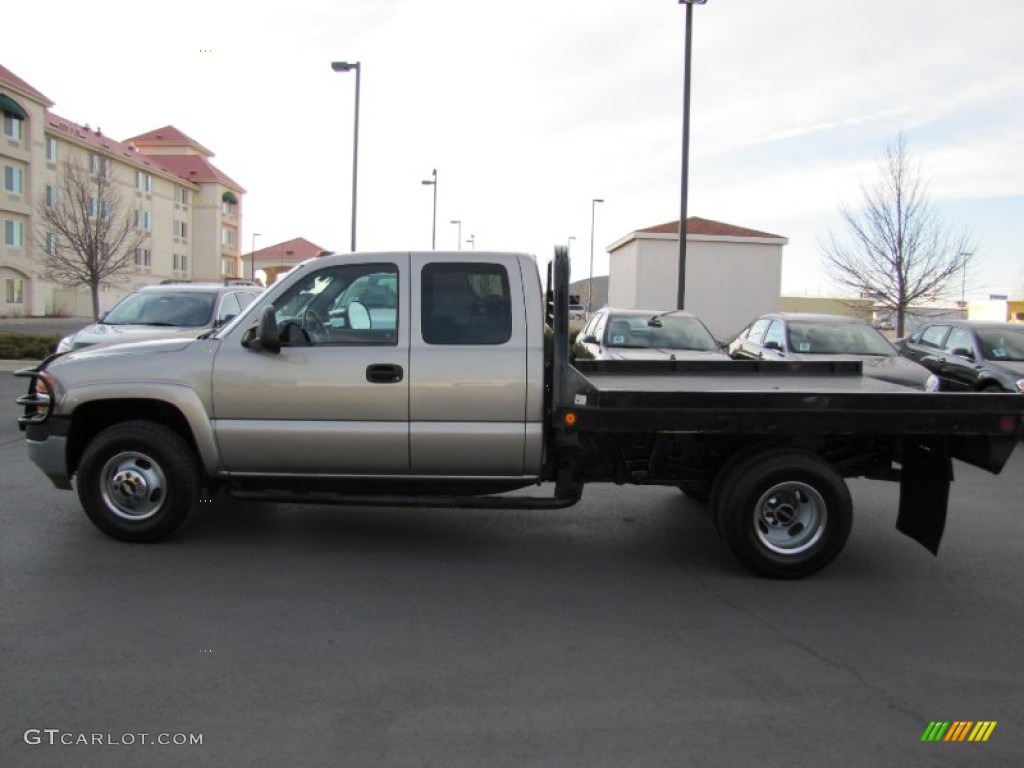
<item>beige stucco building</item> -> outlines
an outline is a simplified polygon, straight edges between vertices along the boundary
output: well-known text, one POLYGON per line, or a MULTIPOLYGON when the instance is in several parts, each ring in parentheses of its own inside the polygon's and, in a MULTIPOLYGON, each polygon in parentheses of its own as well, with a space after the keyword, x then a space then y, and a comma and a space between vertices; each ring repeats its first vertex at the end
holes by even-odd
MULTIPOLYGON (((782 250, 789 240, 781 236, 696 217, 687 219, 687 266, 684 308, 700 317, 718 338, 731 338, 758 314, 778 311, 781 287, 782 250)), ((677 221, 631 232, 609 246, 609 305, 621 308, 671 309, 677 307, 679 264, 679 225, 677 221)))
POLYGON ((0 166, 5 184, 0 194, 0 316, 60 314, 90 316, 93 310, 88 289, 62 286, 40 279, 38 269, 44 250, 63 245, 45 229, 37 209, 51 201, 61 188, 60 177, 65 160, 71 160, 95 174, 107 174, 140 229, 148 234, 148 240, 134 253, 135 269, 121 282, 101 290, 101 309, 108 309, 126 293, 139 286, 167 279, 217 280, 243 276, 240 244, 243 188, 209 162, 213 153, 171 125, 118 142, 102 133, 102 129, 79 124, 51 112, 52 101, 17 75, 0 65, 0 112, 4 121, 0 141, 0 166))

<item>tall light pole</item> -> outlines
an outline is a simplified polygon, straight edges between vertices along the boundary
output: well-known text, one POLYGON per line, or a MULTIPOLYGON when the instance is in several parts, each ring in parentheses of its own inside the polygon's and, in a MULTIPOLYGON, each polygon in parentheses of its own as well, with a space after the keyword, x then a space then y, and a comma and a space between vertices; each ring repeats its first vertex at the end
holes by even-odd
POLYGON ((252 245, 250 257, 250 279, 255 282, 255 269, 254 265, 255 243, 257 237, 261 236, 261 233, 253 233, 252 238, 252 245))
POLYGON ((352 62, 336 61, 331 64, 333 71, 338 72, 356 71, 353 144, 352 181, 351 241, 351 251, 356 252, 357 191, 358 171, 358 149, 360 94, 361 62, 352 62))
POLYGON ((461 251, 462 237, 461 233, 462 229, 462 224, 461 220, 451 220, 450 224, 458 225, 457 244, 457 250, 461 251))
POLYGON ((437 205, 437 172, 436 168, 432 170, 432 178, 421 182, 423 185, 432 186, 433 190, 433 207, 432 232, 431 249, 436 251, 436 227, 437 205))
POLYGON ((474 234, 470 234, 469 238, 465 241, 471 245, 471 249, 475 251, 475 236, 474 234))
POLYGON ((957 254, 963 259, 962 274, 962 285, 960 307, 961 305, 961 319, 966 319, 968 315, 965 297, 966 281, 966 272, 968 262, 973 255, 973 251, 961 252, 957 254))
POLYGON ((708 0, 679 0, 679 3, 686 5, 685 20, 684 68, 682 152, 680 212, 679 235, 679 255, 677 305, 678 309, 684 309, 686 282, 687 256, 687 225, 689 150, 689 130, 692 24, 693 5, 698 4, 705 4, 708 0))
POLYGON ((597 203, 603 203, 605 200, 596 198, 592 200, 592 214, 590 238, 590 266, 588 283, 587 316, 589 318, 591 313, 593 292, 593 271, 594 249, 595 209, 597 203))

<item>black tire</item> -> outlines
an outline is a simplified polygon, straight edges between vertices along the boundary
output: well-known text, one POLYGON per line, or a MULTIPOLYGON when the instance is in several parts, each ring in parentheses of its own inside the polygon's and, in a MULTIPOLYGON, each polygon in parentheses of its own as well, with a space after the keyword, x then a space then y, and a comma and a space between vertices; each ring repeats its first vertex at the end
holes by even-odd
POLYGON ((990 383, 978 390, 983 393, 1002 393, 1006 391, 1002 387, 994 383, 990 383))
POLYGON ((852 501, 845 481, 833 468, 813 453, 791 449, 776 449, 749 456, 733 465, 717 485, 713 512, 719 533, 734 554, 745 566, 762 575, 774 578, 799 578, 820 570, 838 555, 848 539, 852 525, 852 501))
POLYGON ((135 542, 155 541, 171 534, 182 526, 197 503, 202 484, 201 474, 194 450, 179 434, 164 425, 147 421, 128 421, 110 427, 99 433, 86 447, 78 468, 77 489, 82 506, 93 523, 105 533, 119 540, 135 542))

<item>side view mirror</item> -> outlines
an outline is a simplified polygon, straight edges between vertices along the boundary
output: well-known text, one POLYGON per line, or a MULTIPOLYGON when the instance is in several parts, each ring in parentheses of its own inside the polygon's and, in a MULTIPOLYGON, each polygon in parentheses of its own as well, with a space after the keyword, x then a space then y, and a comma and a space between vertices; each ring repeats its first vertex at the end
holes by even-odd
POLYGON ((274 353, 279 353, 281 348, 280 333, 276 320, 275 311, 273 305, 267 305, 261 312, 259 325, 248 329, 242 339, 242 345, 247 348, 258 348, 274 353))
POLYGON ((973 361, 975 358, 973 353, 969 350, 965 348, 954 348, 951 353, 953 356, 963 358, 967 360, 973 361))
POLYGON ((765 349, 769 350, 782 351, 782 347, 780 343, 776 341, 766 341, 763 345, 765 349))
POLYGON ((218 318, 215 323, 215 327, 221 327, 232 321, 237 315, 235 314, 230 314, 220 318, 218 318))
POLYGON ((581 343, 594 344, 599 344, 598 339, 592 334, 588 334, 581 338, 581 343))

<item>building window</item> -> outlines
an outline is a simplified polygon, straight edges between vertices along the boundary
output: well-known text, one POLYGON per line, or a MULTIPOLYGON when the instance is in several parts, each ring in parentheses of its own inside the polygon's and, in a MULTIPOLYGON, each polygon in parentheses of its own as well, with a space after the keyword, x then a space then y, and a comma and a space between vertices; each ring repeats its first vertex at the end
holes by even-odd
POLYGON ((151 267, 151 252, 149 248, 137 247, 135 251, 134 260, 137 267, 148 269, 151 267))
POLYGON ((23 247, 23 222, 16 220, 4 220, 4 242, 6 246, 15 247, 23 247))
POLYGON ((46 137, 46 160, 49 162, 56 162, 57 158, 57 142, 55 138, 51 137, 46 137))
POLYGON ((173 254, 173 267, 175 272, 187 273, 188 269, 188 258, 186 254, 173 254))
POLYGON ((145 231, 151 231, 152 227, 152 212, 147 210, 137 209, 135 211, 135 227, 145 231))
POLYGON ((18 141, 22 140, 23 131, 22 120, 12 114, 4 112, 3 119, 3 130, 5 135, 9 138, 18 141))
POLYGON ((222 275, 225 277, 235 277, 235 259, 226 258, 222 260, 222 275))
POLYGON ((232 202, 225 200, 222 203, 222 214, 229 216, 237 216, 237 203, 232 202))
POLYGON ((22 304, 24 300, 24 279, 13 279, 9 278, 5 280, 5 300, 7 304, 22 304))
POLYGON ((4 187, 7 192, 20 195, 23 191, 23 169, 10 166, 4 166, 4 187))
POLYGON ((232 229, 228 228, 222 228, 222 245, 234 245, 236 240, 236 231, 232 229))
POLYGON ((152 175, 138 170, 137 169, 136 173, 136 188, 147 193, 148 194, 152 192, 152 175))
POLYGON ((183 240, 187 240, 187 224, 188 223, 176 220, 174 222, 174 236, 179 238, 183 240))
POLYGON ((110 175, 110 160, 94 153, 90 155, 90 173, 107 177, 110 175))
POLYGON ((45 188, 45 205, 51 208, 55 206, 56 202, 56 186, 49 184, 45 188))
POLYGON ((45 251, 48 255, 52 256, 56 255, 57 251, 58 242, 56 233, 50 232, 46 234, 45 251))
POLYGON ((189 194, 188 190, 179 187, 175 187, 174 201, 182 205, 187 205, 189 201, 189 194))

